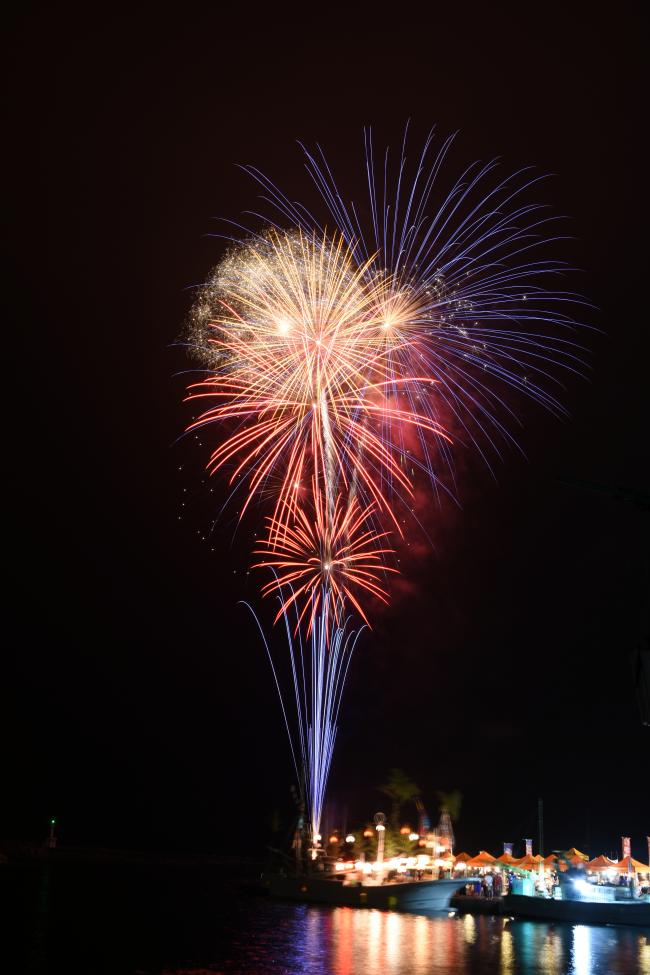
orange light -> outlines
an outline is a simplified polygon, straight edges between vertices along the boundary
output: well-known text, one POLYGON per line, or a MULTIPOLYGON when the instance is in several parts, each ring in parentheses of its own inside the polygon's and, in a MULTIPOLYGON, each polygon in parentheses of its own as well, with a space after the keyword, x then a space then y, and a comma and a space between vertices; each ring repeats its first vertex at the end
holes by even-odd
POLYGON ((370 828, 366 828, 363 833, 363 836, 368 838, 373 836, 373 832, 370 828))
POLYGON ((410 827, 405 825, 400 828, 400 834, 402 835, 406 835, 410 834, 411 830, 410 827))
POLYGON ((338 837, 336 835, 332 835, 331 837, 330 835, 329 842, 330 844, 339 842, 338 841, 338 837))

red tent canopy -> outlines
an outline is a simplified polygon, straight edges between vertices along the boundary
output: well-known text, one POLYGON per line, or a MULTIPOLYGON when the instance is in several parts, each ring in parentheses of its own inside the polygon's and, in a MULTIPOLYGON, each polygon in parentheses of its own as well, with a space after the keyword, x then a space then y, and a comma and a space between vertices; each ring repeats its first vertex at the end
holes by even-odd
POLYGON ((642 863, 630 857, 626 857, 612 865, 620 872, 633 872, 650 873, 650 866, 642 863))
POLYGON ((494 857, 486 851, 480 851, 478 855, 467 861, 468 866, 473 867, 488 867, 496 863, 496 858, 494 857))
POLYGON ((577 848, 573 847, 566 851, 564 851, 564 855, 572 862, 576 863, 580 861, 586 862, 589 859, 587 855, 578 850, 577 848))
POLYGON ((539 863, 543 858, 538 859, 531 855, 527 855, 515 861, 514 865, 523 870, 535 871, 539 869, 539 863))
POLYGON ((586 866, 587 870, 597 872, 617 867, 617 864, 604 855, 601 855, 588 862, 586 866))

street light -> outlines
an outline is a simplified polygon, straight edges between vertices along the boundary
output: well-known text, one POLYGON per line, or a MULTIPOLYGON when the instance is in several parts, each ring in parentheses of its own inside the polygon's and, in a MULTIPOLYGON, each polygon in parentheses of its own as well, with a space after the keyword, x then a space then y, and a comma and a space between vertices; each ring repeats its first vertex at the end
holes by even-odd
POLYGON ((377 863, 380 869, 383 864, 385 837, 385 825, 386 817, 383 812, 377 812, 374 816, 375 828, 377 832, 377 863))

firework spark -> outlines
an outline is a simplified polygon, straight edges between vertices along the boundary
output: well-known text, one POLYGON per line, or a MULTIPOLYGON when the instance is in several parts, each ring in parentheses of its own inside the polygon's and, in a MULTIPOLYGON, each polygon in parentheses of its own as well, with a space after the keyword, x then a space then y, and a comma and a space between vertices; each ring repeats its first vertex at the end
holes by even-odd
POLYGON ((316 509, 311 519, 302 508, 296 508, 296 522, 290 527, 275 524, 270 518, 269 535, 274 541, 263 544, 254 554, 266 556, 264 561, 255 564, 254 568, 273 568, 277 575, 261 589, 264 595, 285 591, 286 595, 276 615, 275 623, 294 602, 302 605, 296 624, 297 628, 309 610, 307 633, 309 637, 315 616, 320 613, 323 593, 331 593, 333 609, 330 613, 335 624, 340 625, 339 610, 348 602, 355 608, 365 623, 370 624, 357 595, 360 591, 387 604, 388 594, 381 584, 381 573, 398 571, 382 561, 395 550, 382 545, 389 532, 375 532, 368 526, 374 511, 361 509, 355 498, 347 505, 338 497, 331 512, 326 512, 324 498, 315 491, 316 509))

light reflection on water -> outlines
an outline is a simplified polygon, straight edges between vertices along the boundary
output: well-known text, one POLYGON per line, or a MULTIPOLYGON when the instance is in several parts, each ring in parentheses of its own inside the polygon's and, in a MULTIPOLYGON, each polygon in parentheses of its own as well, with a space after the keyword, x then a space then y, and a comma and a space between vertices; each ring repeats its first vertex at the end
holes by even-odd
POLYGON ((213 870, 91 867, 0 870, 0 973, 91 975, 650 975, 650 929, 567 925, 484 916, 424 916, 362 909, 309 906, 242 894, 237 886, 227 886, 213 870), (19 963, 9 962, 12 946, 19 963))
MULTIPOLYGON (((289 965, 285 954, 285 967, 259 969, 260 973, 278 971, 291 975, 428 975, 492 975, 639 975, 650 975, 650 933, 642 929, 595 927, 580 925, 553 925, 540 922, 467 915, 454 918, 443 916, 430 917, 348 908, 300 908, 284 904, 284 909, 294 914, 292 926, 300 943, 302 926, 307 932, 306 951, 301 959, 299 951, 291 952, 297 967, 289 965)), ((225 966, 226 971, 234 970, 249 973, 245 958, 240 957, 225 966)))
POLYGON ((592 967, 591 948, 591 931, 589 927, 585 925, 576 925, 573 930, 573 964, 575 975, 589 975, 592 967))
POLYGON ((514 951, 512 930, 510 926, 504 926, 501 937, 500 968, 501 975, 507 975, 514 970, 514 951))

